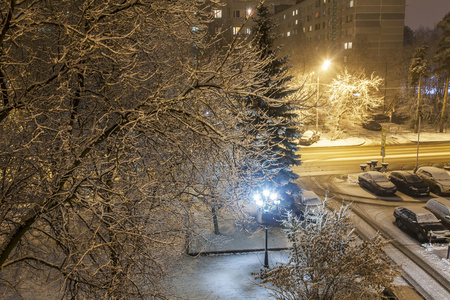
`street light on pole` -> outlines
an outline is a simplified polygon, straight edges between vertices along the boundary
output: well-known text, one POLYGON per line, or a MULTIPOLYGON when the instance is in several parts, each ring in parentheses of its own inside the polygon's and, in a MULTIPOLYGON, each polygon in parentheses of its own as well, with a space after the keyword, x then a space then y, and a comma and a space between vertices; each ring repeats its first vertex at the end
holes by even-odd
POLYGON ((417 115, 418 119, 417 122, 418 120, 417 134, 418 132, 417 141, 417 150, 416 159, 416 163, 414 171, 415 172, 417 171, 419 162, 419 154, 420 140, 421 122, 422 114, 421 110, 421 106, 420 105, 417 109, 418 113, 417 115))
MULTIPOLYGON (((316 105, 316 132, 318 132, 318 122, 319 118, 318 107, 319 98, 320 86, 320 69, 317 73, 317 86, 316 105)), ((323 64, 321 69, 324 71, 327 70, 330 65, 330 60, 325 60, 323 64)))
POLYGON ((262 196, 258 193, 254 194, 254 199, 257 205, 264 215, 265 237, 265 241, 264 264, 264 268, 269 268, 268 253, 268 233, 267 218, 267 214, 270 208, 270 206, 275 205, 277 205, 281 202, 276 198, 278 198, 277 194, 270 192, 271 191, 266 189, 262 191, 262 196))

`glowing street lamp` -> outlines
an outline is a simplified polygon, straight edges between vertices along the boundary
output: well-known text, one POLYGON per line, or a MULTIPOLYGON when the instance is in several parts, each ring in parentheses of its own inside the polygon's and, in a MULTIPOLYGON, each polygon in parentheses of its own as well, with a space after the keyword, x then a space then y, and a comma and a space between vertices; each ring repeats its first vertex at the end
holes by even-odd
POLYGON ((278 205, 280 204, 280 200, 278 199, 278 195, 275 193, 269 192, 271 191, 266 189, 262 191, 262 195, 259 193, 255 193, 254 198, 255 202, 259 208, 260 209, 261 209, 264 215, 265 237, 265 249, 264 264, 264 268, 269 268, 268 255, 268 235, 267 218, 267 214, 270 209, 271 205, 278 205))
MULTIPOLYGON (((319 73, 320 75, 320 69, 317 73, 317 87, 316 106, 316 132, 318 132, 318 122, 319 118, 318 107, 319 98, 320 84, 320 78, 319 73)), ((331 63, 330 60, 325 60, 323 64, 321 69, 324 71, 327 70, 331 63)))

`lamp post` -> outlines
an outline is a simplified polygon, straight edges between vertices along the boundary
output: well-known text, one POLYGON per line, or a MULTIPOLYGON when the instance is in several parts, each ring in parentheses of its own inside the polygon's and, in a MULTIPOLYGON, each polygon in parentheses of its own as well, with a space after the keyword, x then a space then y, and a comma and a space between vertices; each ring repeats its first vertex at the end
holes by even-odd
MULTIPOLYGON (((319 97, 320 87, 320 69, 317 74, 317 86, 316 105, 316 132, 318 132, 318 121, 319 117, 318 108, 319 97)), ((322 70, 324 71, 327 70, 330 64, 330 62, 329 60, 325 60, 322 66, 322 70)))
POLYGON ((417 141, 417 150, 416 159, 416 163, 414 171, 414 173, 416 172, 418 168, 419 158, 420 137, 421 125, 421 121, 422 115, 421 108, 420 105, 417 109, 418 111, 417 118, 418 116, 417 122, 418 120, 417 134, 418 132, 417 141))
POLYGON ((267 190, 263 190, 262 195, 260 193, 256 193, 254 196, 255 201, 257 205, 262 211, 264 219, 265 233, 265 242, 264 263, 264 268, 269 268, 268 253, 268 233, 267 218, 267 214, 271 206, 276 205, 280 203, 278 199, 277 198, 277 194, 273 193, 266 189, 267 190))

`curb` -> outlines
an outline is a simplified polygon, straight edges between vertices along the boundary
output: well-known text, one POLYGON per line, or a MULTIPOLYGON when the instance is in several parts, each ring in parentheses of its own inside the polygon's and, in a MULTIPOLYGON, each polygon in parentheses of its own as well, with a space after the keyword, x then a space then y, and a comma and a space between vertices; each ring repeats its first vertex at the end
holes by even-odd
MULTIPOLYGON (((188 256, 196 257, 201 256, 225 255, 228 254, 249 253, 254 252, 263 252, 266 250, 262 248, 258 248, 256 249, 251 249, 231 250, 226 250, 210 251, 187 253, 188 256)), ((285 247, 281 248, 268 248, 267 251, 283 251, 288 250, 291 248, 285 247)))

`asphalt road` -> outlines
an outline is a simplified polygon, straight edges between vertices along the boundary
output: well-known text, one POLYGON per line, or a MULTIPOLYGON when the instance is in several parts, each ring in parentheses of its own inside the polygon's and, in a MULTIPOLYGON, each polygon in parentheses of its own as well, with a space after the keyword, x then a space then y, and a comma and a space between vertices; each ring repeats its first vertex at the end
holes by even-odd
POLYGON ((400 144, 386 145, 384 161, 381 155, 381 146, 354 146, 332 147, 302 147, 299 152, 301 156, 302 165, 293 167, 294 172, 300 175, 312 176, 317 175, 335 175, 361 172, 360 165, 372 160, 378 160, 378 166, 383 161, 389 164, 387 170, 404 169, 414 169, 418 156, 418 165, 434 165, 439 167, 450 166, 450 142, 427 142, 420 144, 418 152, 417 149, 417 144, 412 143, 408 144, 400 144))

